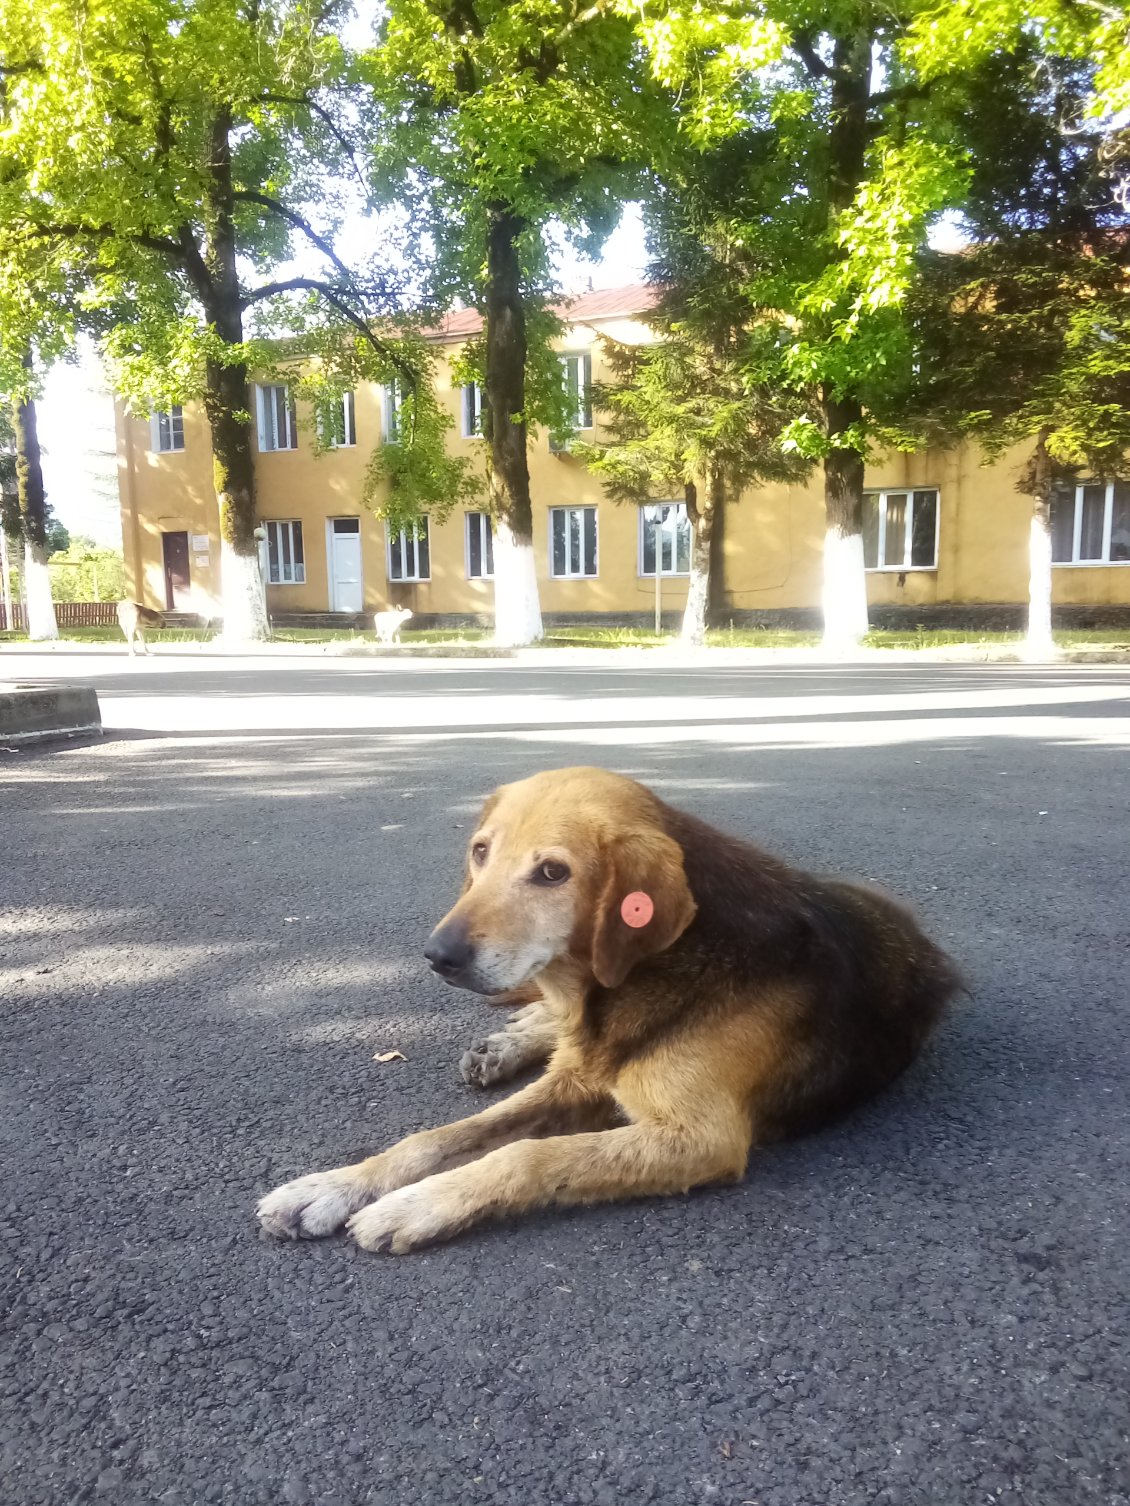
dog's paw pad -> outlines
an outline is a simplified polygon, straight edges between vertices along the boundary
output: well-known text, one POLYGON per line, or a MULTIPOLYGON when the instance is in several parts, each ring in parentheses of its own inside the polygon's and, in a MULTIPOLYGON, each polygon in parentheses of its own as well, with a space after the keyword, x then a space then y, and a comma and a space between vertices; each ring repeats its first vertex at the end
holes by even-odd
POLYGON ((471 1085, 487 1087, 513 1076, 515 1071, 512 1054, 503 1049, 495 1049, 489 1040, 474 1046, 463 1054, 460 1063, 460 1073, 464 1081, 471 1085))

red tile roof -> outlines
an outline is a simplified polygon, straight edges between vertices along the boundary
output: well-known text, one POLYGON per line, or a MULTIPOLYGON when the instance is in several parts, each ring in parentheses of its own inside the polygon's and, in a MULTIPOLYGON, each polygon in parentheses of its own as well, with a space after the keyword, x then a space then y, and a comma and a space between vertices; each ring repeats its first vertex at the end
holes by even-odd
MULTIPOLYGON (((653 284, 634 283, 616 288, 586 292, 552 305, 553 311, 571 324, 645 313, 656 305, 661 290, 653 284)), ((428 333, 439 339, 457 339, 479 333, 482 328, 482 317, 476 309, 466 309, 451 312, 428 333)))

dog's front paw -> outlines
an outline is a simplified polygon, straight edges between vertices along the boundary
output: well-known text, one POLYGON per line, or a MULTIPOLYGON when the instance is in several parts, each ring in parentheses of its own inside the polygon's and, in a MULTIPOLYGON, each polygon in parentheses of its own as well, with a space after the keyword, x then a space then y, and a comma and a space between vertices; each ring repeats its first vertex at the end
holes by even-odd
POLYGON ((392 1192, 355 1214, 348 1222, 348 1233, 366 1250, 383 1253, 403 1254, 425 1245, 452 1237, 466 1222, 448 1203, 436 1177, 392 1192))
POLYGON ((343 1226, 351 1214, 362 1207, 376 1195, 349 1167, 305 1176, 284 1184, 265 1196, 258 1204, 257 1215, 263 1228, 276 1237, 293 1239, 321 1237, 335 1232, 343 1226))
POLYGON ((512 1078, 521 1070, 521 1065, 503 1032, 477 1044, 464 1053, 460 1062, 460 1074, 467 1084, 485 1088, 512 1078))

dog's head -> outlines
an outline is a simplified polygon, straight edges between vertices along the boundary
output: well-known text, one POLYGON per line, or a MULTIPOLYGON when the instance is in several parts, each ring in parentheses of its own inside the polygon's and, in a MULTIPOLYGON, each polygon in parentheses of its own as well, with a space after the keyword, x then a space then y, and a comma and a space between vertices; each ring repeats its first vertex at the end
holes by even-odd
POLYGON ((451 984, 490 996, 517 988, 556 962, 565 961, 606 987, 618 987, 637 963, 670 947, 690 924, 696 909, 684 872, 682 848, 662 829, 659 801, 635 781, 597 769, 577 768, 544 773, 499 789, 485 805, 469 847, 463 894, 429 939, 424 954, 436 972, 451 984))

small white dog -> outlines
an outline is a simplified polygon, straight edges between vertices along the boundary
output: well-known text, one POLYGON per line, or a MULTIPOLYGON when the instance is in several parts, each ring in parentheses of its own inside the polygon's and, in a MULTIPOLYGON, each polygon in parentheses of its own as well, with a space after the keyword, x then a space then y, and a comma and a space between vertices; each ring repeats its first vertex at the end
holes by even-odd
POLYGON ((404 623, 413 616, 412 610, 405 608, 377 612, 374 616, 374 625, 378 641, 383 644, 389 644, 400 641, 400 632, 404 623))

